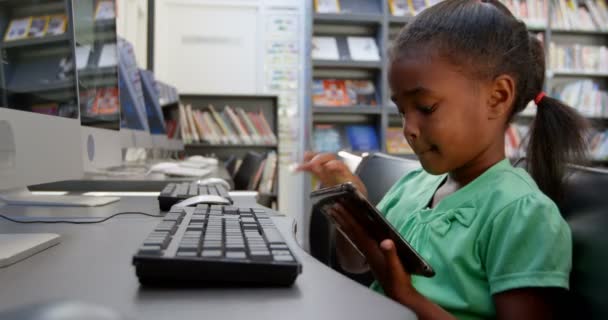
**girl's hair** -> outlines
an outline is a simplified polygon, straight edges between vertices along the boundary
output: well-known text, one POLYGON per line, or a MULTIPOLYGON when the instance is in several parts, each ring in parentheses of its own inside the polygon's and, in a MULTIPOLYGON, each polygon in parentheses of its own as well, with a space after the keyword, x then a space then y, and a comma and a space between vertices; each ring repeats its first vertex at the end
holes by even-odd
MULTIPOLYGON (((427 9, 420 14, 400 32, 390 52, 390 59, 394 61, 404 57, 422 55, 429 50, 462 69, 464 74, 476 79, 491 80, 506 73, 516 80, 515 100, 510 119, 525 108, 543 89, 545 74, 545 59, 541 42, 529 33, 525 24, 514 17, 506 7, 496 0, 446 0, 427 9)), ((541 190, 556 201, 562 196, 562 183, 567 163, 582 163, 586 158, 587 149, 586 136, 587 121, 574 110, 557 100, 549 97, 544 97, 538 105, 538 111, 530 130, 530 139, 527 151, 527 168, 541 190)))

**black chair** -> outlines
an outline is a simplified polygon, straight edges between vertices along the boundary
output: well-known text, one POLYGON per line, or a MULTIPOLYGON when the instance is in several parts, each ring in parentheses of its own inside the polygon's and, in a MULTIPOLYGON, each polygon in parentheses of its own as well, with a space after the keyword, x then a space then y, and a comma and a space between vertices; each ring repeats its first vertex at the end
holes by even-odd
MULTIPOLYGON (((408 172, 421 167, 418 161, 391 156, 380 153, 374 153, 363 158, 355 173, 362 181, 366 187, 368 192, 368 199, 372 204, 376 205, 397 180, 408 172)), ((364 274, 351 274, 343 270, 338 263, 336 253, 335 242, 336 230, 323 214, 317 208, 313 208, 311 216, 309 236, 310 252, 313 257, 354 280, 364 285, 369 285, 374 280, 370 273, 364 274)))
POLYGON ((569 175, 566 181, 565 195, 559 206, 562 214, 571 228, 573 239, 573 267, 570 279, 570 291, 568 297, 569 312, 568 319, 608 319, 608 170, 571 166, 568 171, 569 175))
POLYGON ((248 151, 244 157, 242 162, 234 176, 234 184, 235 190, 250 190, 251 184, 261 164, 265 158, 266 155, 251 151, 248 151))

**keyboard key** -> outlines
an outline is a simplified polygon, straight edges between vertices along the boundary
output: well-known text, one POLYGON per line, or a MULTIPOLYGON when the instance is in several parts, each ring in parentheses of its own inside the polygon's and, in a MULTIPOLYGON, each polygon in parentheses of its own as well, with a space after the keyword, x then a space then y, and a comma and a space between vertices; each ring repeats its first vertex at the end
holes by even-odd
POLYGON ((144 244, 139 250, 138 253, 142 255, 150 255, 157 256, 162 254, 161 246, 159 245, 148 245, 144 244))
POLYGON ((230 251, 226 252, 226 258, 231 259, 245 259, 246 257, 246 253, 242 251, 230 251))
POLYGON ((201 253, 201 257, 221 257, 222 255, 222 251, 220 250, 203 250, 201 253))
POLYGON ((170 195, 175 188, 176 186, 176 184, 172 183, 170 183, 166 185, 161 192, 162 195, 170 195))
POLYGON ((194 251, 178 251, 176 254, 176 256, 181 257, 196 257, 197 255, 198 254, 194 251))

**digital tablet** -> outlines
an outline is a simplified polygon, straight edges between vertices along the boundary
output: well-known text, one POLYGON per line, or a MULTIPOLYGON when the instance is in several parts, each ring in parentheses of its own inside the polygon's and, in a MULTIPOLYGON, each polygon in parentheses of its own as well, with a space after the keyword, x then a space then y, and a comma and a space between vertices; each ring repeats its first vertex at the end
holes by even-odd
MULTIPOLYGON (((313 201, 315 206, 328 217, 330 221, 335 222, 327 210, 340 201, 350 204, 354 208, 359 208, 353 212, 349 212, 353 217, 369 234, 374 239, 379 243, 386 239, 391 239, 395 244, 397 252, 403 265, 410 274, 420 275, 427 277, 432 277, 436 274, 433 269, 409 244, 393 227, 384 217, 356 188, 351 182, 335 186, 321 189, 312 192, 310 196, 313 201)), ((339 229, 340 226, 336 224, 339 229)))

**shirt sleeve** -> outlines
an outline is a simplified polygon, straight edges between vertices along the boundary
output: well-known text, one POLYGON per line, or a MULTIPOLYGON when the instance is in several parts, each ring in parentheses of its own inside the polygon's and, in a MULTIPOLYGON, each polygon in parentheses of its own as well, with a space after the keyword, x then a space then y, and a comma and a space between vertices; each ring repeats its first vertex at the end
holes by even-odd
POLYGON ((490 225, 490 230, 486 234, 485 264, 491 292, 493 294, 512 289, 526 287, 555 287, 568 288, 572 259, 572 243, 570 229, 566 222, 562 218, 556 205, 547 198, 536 195, 530 195, 513 202, 498 213, 490 225))

